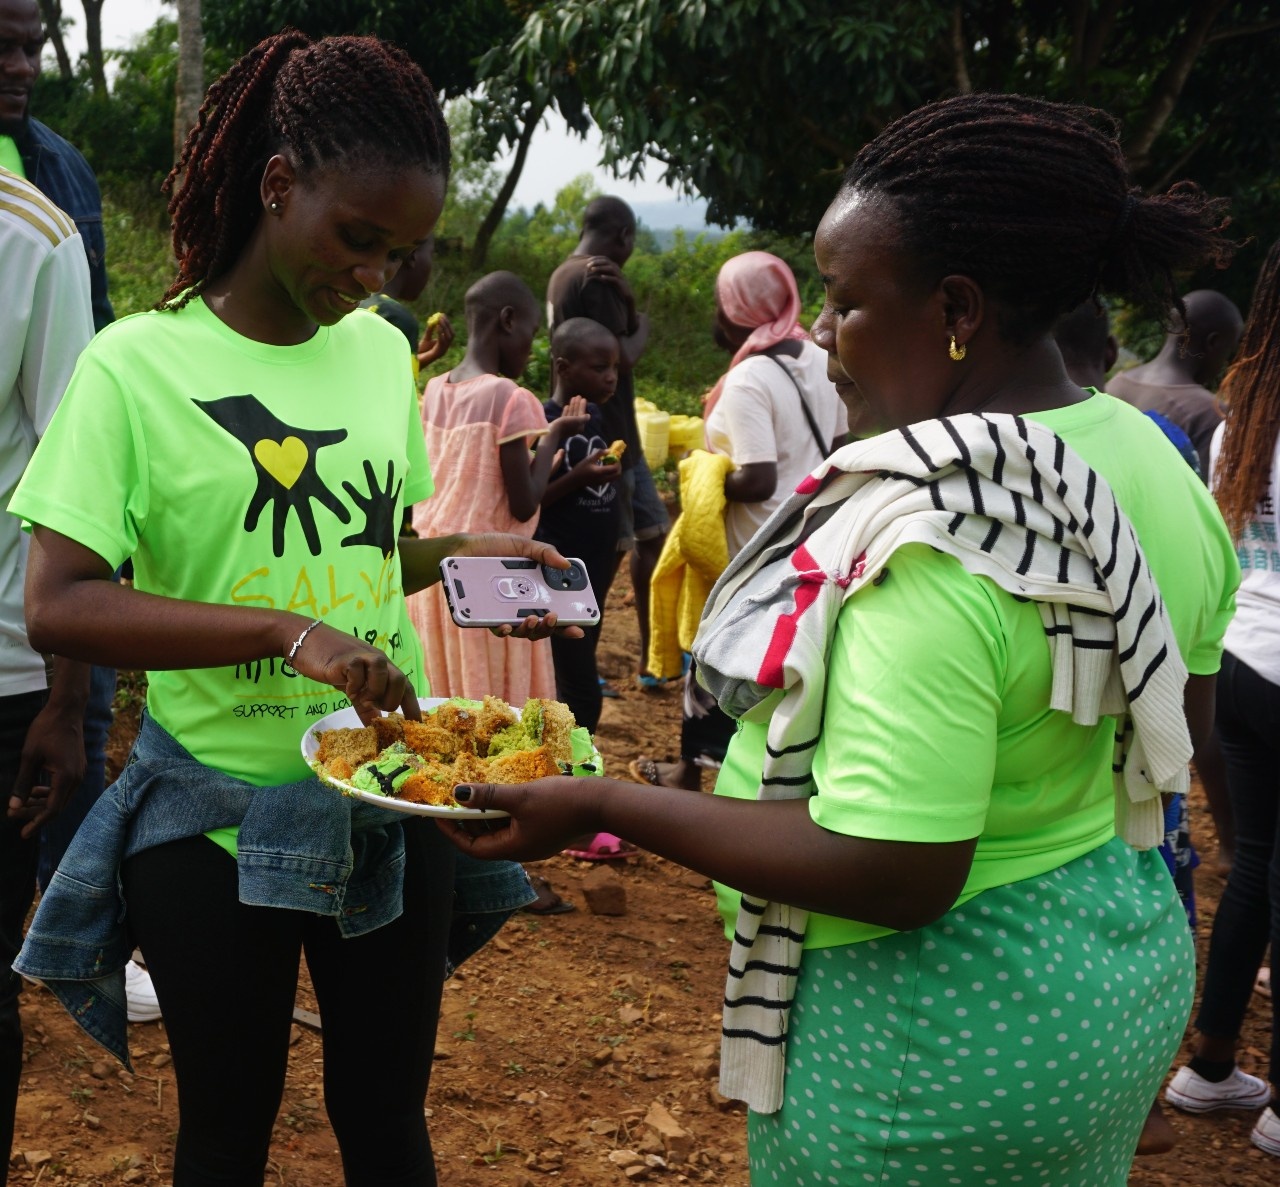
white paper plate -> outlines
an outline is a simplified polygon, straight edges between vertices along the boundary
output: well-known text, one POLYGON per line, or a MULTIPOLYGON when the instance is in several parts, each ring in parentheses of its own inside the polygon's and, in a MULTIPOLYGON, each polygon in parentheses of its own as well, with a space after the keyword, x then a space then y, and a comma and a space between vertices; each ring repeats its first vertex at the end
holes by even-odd
MULTIPOLYGON (((484 810, 453 806, 415 803, 362 790, 324 773, 322 768, 312 766, 319 778, 350 796, 382 808, 406 814, 440 817, 481 819, 508 817, 508 813, 498 810, 484 810)), ((354 708, 349 706, 325 716, 310 726, 302 738, 302 756, 309 764, 313 764, 318 747, 318 733, 335 728, 358 728, 362 724, 354 708)), ((448 702, 446 698, 420 698, 419 704, 424 713, 448 702)))

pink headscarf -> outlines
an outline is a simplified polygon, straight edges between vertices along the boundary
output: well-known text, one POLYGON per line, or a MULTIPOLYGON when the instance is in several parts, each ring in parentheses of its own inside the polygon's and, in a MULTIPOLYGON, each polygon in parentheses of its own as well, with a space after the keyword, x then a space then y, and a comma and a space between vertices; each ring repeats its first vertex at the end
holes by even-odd
POLYGON ((752 327, 750 335, 734 355, 728 369, 704 400, 704 415, 709 416, 721 394, 729 371, 750 355, 762 352, 787 339, 807 340, 810 335, 797 323, 801 305, 794 275, 785 261, 767 252, 750 251, 731 258, 720 269, 716 284, 716 296, 726 318, 737 326, 752 327))

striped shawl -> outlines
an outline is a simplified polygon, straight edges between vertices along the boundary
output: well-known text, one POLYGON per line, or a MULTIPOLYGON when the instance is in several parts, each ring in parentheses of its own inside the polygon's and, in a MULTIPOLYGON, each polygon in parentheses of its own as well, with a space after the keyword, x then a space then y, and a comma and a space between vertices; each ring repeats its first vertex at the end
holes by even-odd
MULTIPOLYGON (((782 504, 722 576, 710 595, 694 650, 699 677, 729 715, 767 722, 767 746, 758 799, 814 795, 812 762, 822 723, 827 654, 843 602, 879 574, 897 547, 919 541, 952 555, 970 572, 1038 605, 1050 643, 1053 671, 1051 706, 1087 726, 1108 715, 1117 719, 1115 756, 1117 832, 1136 847, 1155 847, 1163 835, 1160 791, 1186 790, 1191 746, 1181 703, 1186 672, 1160 596, 1132 527, 1105 481, 1048 428, 1014 415, 967 414, 914 425, 845 447, 828 459, 782 504)), ((721 1091, 766 1114, 782 1105, 786 1033, 808 912, 743 895, 735 931, 724 1009, 721 1091)))

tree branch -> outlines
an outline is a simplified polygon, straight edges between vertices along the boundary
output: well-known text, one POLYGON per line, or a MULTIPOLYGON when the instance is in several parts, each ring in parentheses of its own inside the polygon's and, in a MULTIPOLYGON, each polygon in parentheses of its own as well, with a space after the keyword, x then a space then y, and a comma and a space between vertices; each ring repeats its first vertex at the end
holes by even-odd
POLYGON ((1086 79, 1100 64, 1104 50, 1111 37, 1116 21, 1121 0, 1105 0, 1094 20, 1089 23, 1081 58, 1081 79, 1086 79))
POLYGON ((798 112, 793 109, 790 115, 800 126, 810 140, 818 147, 842 162, 847 162, 852 159, 853 152, 850 150, 857 147, 842 141, 826 132, 822 128, 812 117, 798 112))
POLYGON ((483 266, 491 240, 501 223, 512 195, 523 170, 531 141, 546 109, 546 103, 531 105, 529 114, 521 130, 511 167, 490 208, 476 233, 471 255, 471 265, 474 270, 483 266))
POLYGON ((1164 192, 1183 171, 1190 160, 1209 139, 1216 129, 1216 124, 1211 122, 1193 140, 1187 147, 1167 168, 1160 178, 1145 189, 1148 194, 1159 194, 1164 192))
POLYGON ((40 0, 39 6, 48 39, 54 50, 60 77, 65 81, 70 81, 73 76, 73 70, 62 32, 63 17, 60 0, 40 0))
POLYGON ((1145 109, 1138 118, 1126 148, 1126 157, 1136 172, 1148 163, 1153 144, 1171 116, 1197 57, 1205 45, 1211 27, 1229 0, 1200 0, 1192 9, 1183 32, 1174 46, 1168 62, 1155 83, 1145 109))
POLYGON ((1210 44, 1237 37, 1280 29, 1280 18, 1248 25, 1236 26, 1231 28, 1220 30, 1209 35, 1206 42, 1210 44))

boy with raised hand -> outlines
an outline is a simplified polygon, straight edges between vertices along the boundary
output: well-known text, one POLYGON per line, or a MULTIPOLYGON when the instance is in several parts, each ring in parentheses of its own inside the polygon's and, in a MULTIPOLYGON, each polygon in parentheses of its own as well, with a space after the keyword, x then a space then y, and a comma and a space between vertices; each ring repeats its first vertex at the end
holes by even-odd
MULTIPOLYGON (((615 569, 622 507, 618 480, 622 472, 621 455, 625 443, 608 439, 602 406, 614 397, 618 382, 619 348, 616 336, 598 322, 587 318, 571 318, 557 326, 552 337, 553 392, 543 405, 550 424, 576 411, 590 419, 576 434, 560 439, 563 456, 554 469, 542 499, 542 514, 535 536, 582 560, 602 612, 615 569)), ((602 693, 595 660, 601 627, 598 622, 580 639, 556 638, 551 641, 558 698, 570 706, 579 724, 594 732, 600 718, 602 693)))

